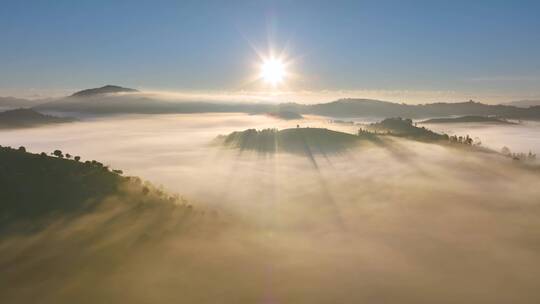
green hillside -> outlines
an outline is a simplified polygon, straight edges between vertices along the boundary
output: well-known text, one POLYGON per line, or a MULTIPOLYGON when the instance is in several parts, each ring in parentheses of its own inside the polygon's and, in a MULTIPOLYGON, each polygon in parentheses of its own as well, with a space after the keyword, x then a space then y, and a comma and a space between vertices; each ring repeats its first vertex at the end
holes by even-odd
POLYGON ((15 222, 25 221, 35 223, 52 216, 68 216, 85 213, 99 207, 106 198, 115 197, 119 204, 134 206, 140 204, 151 203, 162 206, 180 206, 187 207, 186 202, 176 197, 172 197, 148 183, 143 183, 139 178, 122 176, 121 170, 112 170, 97 161, 81 161, 78 156, 72 160, 70 155, 63 155, 60 151, 56 151, 56 157, 49 156, 44 153, 34 154, 26 152, 24 148, 14 149, 7 147, 0 147, 0 228, 15 222))
POLYGON ((283 130, 271 129, 265 129, 260 131, 253 129, 234 132, 220 138, 225 146, 233 147, 243 150, 250 150, 268 153, 283 152, 298 153, 302 154, 307 153, 333 153, 350 148, 358 144, 361 140, 366 138, 342 132, 321 128, 292 128, 283 130))

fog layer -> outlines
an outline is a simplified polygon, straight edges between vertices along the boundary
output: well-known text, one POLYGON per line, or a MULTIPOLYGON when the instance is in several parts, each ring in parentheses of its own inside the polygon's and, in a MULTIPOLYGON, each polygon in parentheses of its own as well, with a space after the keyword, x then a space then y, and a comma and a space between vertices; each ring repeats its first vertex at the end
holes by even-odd
MULTIPOLYGON (((304 121, 282 121, 262 116, 211 114, 206 115, 123 116, 53 127, 0 133, 2 145, 24 145, 32 152, 61 150, 86 159, 96 159, 133 175, 138 175, 186 197, 204 220, 184 222, 180 219, 165 217, 160 213, 114 212, 107 208, 69 222, 61 221, 40 233, 5 235, 0 240, 0 293, 7 302, 76 303, 120 302, 147 303, 534 303, 540 300, 536 285, 540 277, 540 194, 538 170, 494 154, 475 152, 387 137, 377 143, 365 143, 338 153, 307 156, 287 153, 265 154, 215 146, 211 141, 218 135, 251 128, 310 126, 330 126, 313 116, 304 121)), ((354 127, 331 124, 345 131, 354 131, 354 127)))
POLYGON ((474 123, 440 124, 423 124, 428 128, 439 132, 443 132, 452 135, 463 135, 468 134, 481 140, 483 145, 498 151, 505 146, 515 152, 524 153, 531 151, 534 153, 540 152, 540 123, 535 121, 523 121, 515 125, 506 125, 474 123))

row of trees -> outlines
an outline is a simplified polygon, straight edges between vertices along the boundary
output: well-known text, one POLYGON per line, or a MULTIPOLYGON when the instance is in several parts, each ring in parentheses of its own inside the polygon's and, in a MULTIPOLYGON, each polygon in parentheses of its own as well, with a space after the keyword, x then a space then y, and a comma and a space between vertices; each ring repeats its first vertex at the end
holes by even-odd
POLYGON ((454 136, 449 136, 448 138, 451 143, 456 143, 469 145, 473 145, 473 144, 478 146, 482 144, 481 143, 478 139, 476 142, 468 135, 464 136, 466 137, 453 135, 454 136))
POLYGON ((502 154, 515 160, 524 161, 535 161, 536 159, 536 154, 530 151, 527 153, 514 153, 506 146, 501 149, 501 154, 502 154))
MULTIPOLYGON (((72 156, 72 155, 68 153, 64 154, 62 151, 57 149, 50 153, 51 155, 61 159, 65 158, 68 159, 72 159, 77 162, 80 162, 81 158, 80 156, 72 156)), ((87 165, 94 166, 92 167, 102 168, 109 171, 109 167, 104 165, 101 163, 95 160, 90 161, 88 160, 84 162, 87 165)), ((110 171, 114 173, 122 176, 123 172, 122 170, 114 169, 110 171)), ((24 146, 20 146, 17 150, 17 151, 25 153, 27 152, 26 148, 24 146)), ((41 151, 40 156, 43 157, 47 157, 47 153, 41 151)), ((11 147, 2 147, 5 148, 11 149, 11 147)))
MULTIPOLYGON (((69 159, 73 158, 76 162, 80 161, 81 157, 79 156, 72 156, 71 154, 67 153, 64 155, 61 150, 56 150, 52 152, 51 151, 51 155, 55 156, 59 158, 64 158, 69 159)), ((44 152, 41 153, 42 156, 46 156, 46 153, 44 152)))

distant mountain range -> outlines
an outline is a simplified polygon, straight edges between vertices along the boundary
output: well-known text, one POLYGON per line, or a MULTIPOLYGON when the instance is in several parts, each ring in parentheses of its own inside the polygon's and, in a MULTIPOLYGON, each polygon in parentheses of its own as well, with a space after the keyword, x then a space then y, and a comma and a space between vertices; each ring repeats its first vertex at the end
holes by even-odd
POLYGON ((504 105, 507 105, 526 108, 536 106, 540 106, 540 100, 521 100, 517 101, 514 101, 506 103, 502 104, 504 105))
POLYGON ((115 94, 128 92, 137 93, 137 90, 118 86, 108 85, 103 87, 79 91, 67 97, 49 100, 33 108, 40 111, 73 112, 92 114, 112 114, 131 113, 150 114, 173 113, 208 113, 212 112, 223 113, 239 112, 254 114, 289 112, 299 114, 309 114, 340 118, 367 117, 381 118, 394 117, 402 117, 415 119, 441 117, 470 116, 490 116, 508 119, 540 120, 540 105, 527 107, 511 105, 491 105, 472 101, 453 103, 437 103, 414 105, 369 99, 341 99, 333 102, 314 104, 284 103, 279 104, 235 102, 195 101, 174 101, 148 97, 142 94, 115 94))
POLYGON ((75 120, 71 118, 58 117, 47 115, 42 114, 31 109, 14 109, 16 110, 11 110, 0 112, 0 129, 18 128, 22 128, 31 127, 49 124, 53 124, 71 122, 75 120))
POLYGON ((391 117, 424 118, 441 117, 475 115, 480 116, 494 116, 515 119, 540 119, 540 107, 521 108, 512 106, 500 105, 489 105, 471 101, 456 103, 437 103, 416 105, 402 104, 376 100, 364 99, 342 99, 334 102, 311 105, 283 104, 279 106, 290 111, 296 111, 303 114, 312 114, 336 117, 391 117))

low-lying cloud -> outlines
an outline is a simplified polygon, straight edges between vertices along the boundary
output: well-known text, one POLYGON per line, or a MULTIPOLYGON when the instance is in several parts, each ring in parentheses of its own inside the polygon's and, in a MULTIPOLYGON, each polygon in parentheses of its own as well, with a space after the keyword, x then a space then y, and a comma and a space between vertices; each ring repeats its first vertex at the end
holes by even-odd
MULTIPOLYGON (((329 126, 325 120, 310 116, 306 121, 283 121, 260 115, 228 114, 196 114, 192 115, 132 115, 97 119, 64 126, 2 132, 3 145, 24 145, 32 152, 60 150, 89 159, 96 159, 164 186, 167 190, 180 193, 192 203, 201 217, 189 222, 157 212, 116 212, 106 209, 32 235, 7 235, 0 238, 0 287, 0 292, 8 302, 77 303, 116 302, 147 303, 334 303, 338 302, 461 303, 530 303, 538 301, 536 283, 540 277, 538 237, 540 226, 540 177, 537 169, 520 166, 508 159, 494 154, 464 151, 443 146, 389 138, 381 145, 369 143, 330 155, 315 155, 313 161, 301 155, 282 153, 269 155, 214 146, 210 143, 217 135, 247 128, 329 126)), ((354 127, 332 124, 344 131, 354 132, 354 127)))

